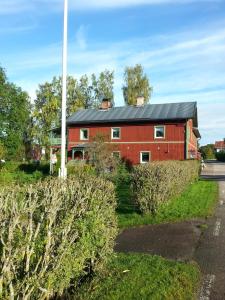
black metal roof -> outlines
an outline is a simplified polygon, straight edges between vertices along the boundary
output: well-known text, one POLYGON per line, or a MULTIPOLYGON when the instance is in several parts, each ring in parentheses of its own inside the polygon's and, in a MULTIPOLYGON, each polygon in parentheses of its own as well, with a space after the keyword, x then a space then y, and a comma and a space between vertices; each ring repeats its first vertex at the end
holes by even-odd
POLYGON ((181 103, 152 104, 140 106, 132 106, 114 107, 107 110, 97 109, 86 109, 80 110, 75 113, 67 119, 67 125, 74 124, 82 124, 105 123, 134 122, 149 121, 162 121, 190 119, 193 119, 195 127, 198 127, 197 114, 197 102, 183 102, 181 103))

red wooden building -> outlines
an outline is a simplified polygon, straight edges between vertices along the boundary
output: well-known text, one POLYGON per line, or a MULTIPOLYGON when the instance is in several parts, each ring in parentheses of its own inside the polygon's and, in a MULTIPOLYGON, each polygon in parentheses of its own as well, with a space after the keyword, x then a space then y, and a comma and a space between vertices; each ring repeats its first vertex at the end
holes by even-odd
POLYGON ((225 151, 225 139, 222 141, 216 141, 215 144, 214 148, 216 152, 225 151))
POLYGON ((67 119, 68 147, 68 155, 69 159, 74 159, 78 158, 85 159, 85 154, 94 136, 99 133, 103 134, 109 137, 108 143, 116 145, 116 149, 113 154, 134 164, 144 163, 157 160, 182 160, 194 158, 198 158, 198 151, 197 140, 201 137, 198 130, 197 107, 197 102, 192 102, 142 105, 141 99, 138 99, 136 106, 112 107, 111 102, 105 98, 100 109, 87 109, 79 110, 67 119))

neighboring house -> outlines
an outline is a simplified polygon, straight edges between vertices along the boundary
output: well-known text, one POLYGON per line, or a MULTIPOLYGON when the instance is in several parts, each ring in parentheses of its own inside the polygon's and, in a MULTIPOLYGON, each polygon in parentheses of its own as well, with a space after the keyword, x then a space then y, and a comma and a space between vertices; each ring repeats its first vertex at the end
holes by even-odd
POLYGON ((225 140, 221 141, 216 141, 215 144, 214 148, 216 152, 225 151, 225 140))
POLYGON ((163 104, 153 104, 143 105, 143 99, 139 96, 136 106, 112 107, 111 102, 104 98, 100 109, 87 109, 79 110, 67 119, 67 127, 68 159, 85 159, 87 156, 87 150, 94 137, 99 133, 109 137, 108 142, 117 146, 113 154, 133 164, 145 163, 158 160, 173 160, 198 159, 198 149, 197 140, 201 137, 198 129, 197 106, 196 102, 175 103, 163 104))

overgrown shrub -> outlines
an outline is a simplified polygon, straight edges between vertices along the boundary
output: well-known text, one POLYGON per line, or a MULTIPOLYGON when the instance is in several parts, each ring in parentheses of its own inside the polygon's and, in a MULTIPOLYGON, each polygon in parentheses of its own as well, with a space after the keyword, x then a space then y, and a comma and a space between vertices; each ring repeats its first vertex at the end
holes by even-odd
POLYGON ((216 152, 215 157, 216 155, 216 158, 218 161, 225 162, 225 151, 219 151, 221 152, 216 152))
POLYGON ((189 183, 193 182, 198 179, 199 173, 199 162, 195 161, 166 161, 162 162, 152 162, 154 163, 140 165, 135 167, 132 174, 132 183, 134 194, 135 199, 138 205, 141 212, 145 214, 155 214, 160 205, 170 200, 174 196, 179 194, 186 188, 189 183))
POLYGON ((71 160, 67 165, 67 171, 68 175, 75 175, 79 176, 81 174, 92 174, 92 175, 96 174, 95 167, 89 164, 84 163, 81 161, 77 161, 71 160))
POLYGON ((115 207, 116 203, 113 184, 103 179, 85 175, 65 180, 55 179, 46 180, 30 186, 16 187, 12 190, 3 190, 0 195, 0 299, 48 299, 54 296, 59 296, 67 289, 75 289, 80 283, 84 277, 103 268, 106 261, 113 251, 114 241, 117 231, 116 226, 115 207))
POLYGON ((0 141, 0 160, 5 159, 5 157, 7 153, 6 149, 3 143, 0 141))

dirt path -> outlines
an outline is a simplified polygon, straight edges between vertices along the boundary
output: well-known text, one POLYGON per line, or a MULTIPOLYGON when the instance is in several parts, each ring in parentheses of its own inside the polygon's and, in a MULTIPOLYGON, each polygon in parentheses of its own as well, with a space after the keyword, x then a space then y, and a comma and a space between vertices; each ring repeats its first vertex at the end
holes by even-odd
POLYGON ((200 296, 200 300, 225 300, 225 164, 213 163, 209 163, 207 167, 202 176, 209 179, 218 180, 219 184, 219 202, 214 217, 209 220, 208 224, 208 228, 200 238, 199 245, 196 250, 193 257, 198 263, 200 267, 203 274, 203 282, 200 296))

